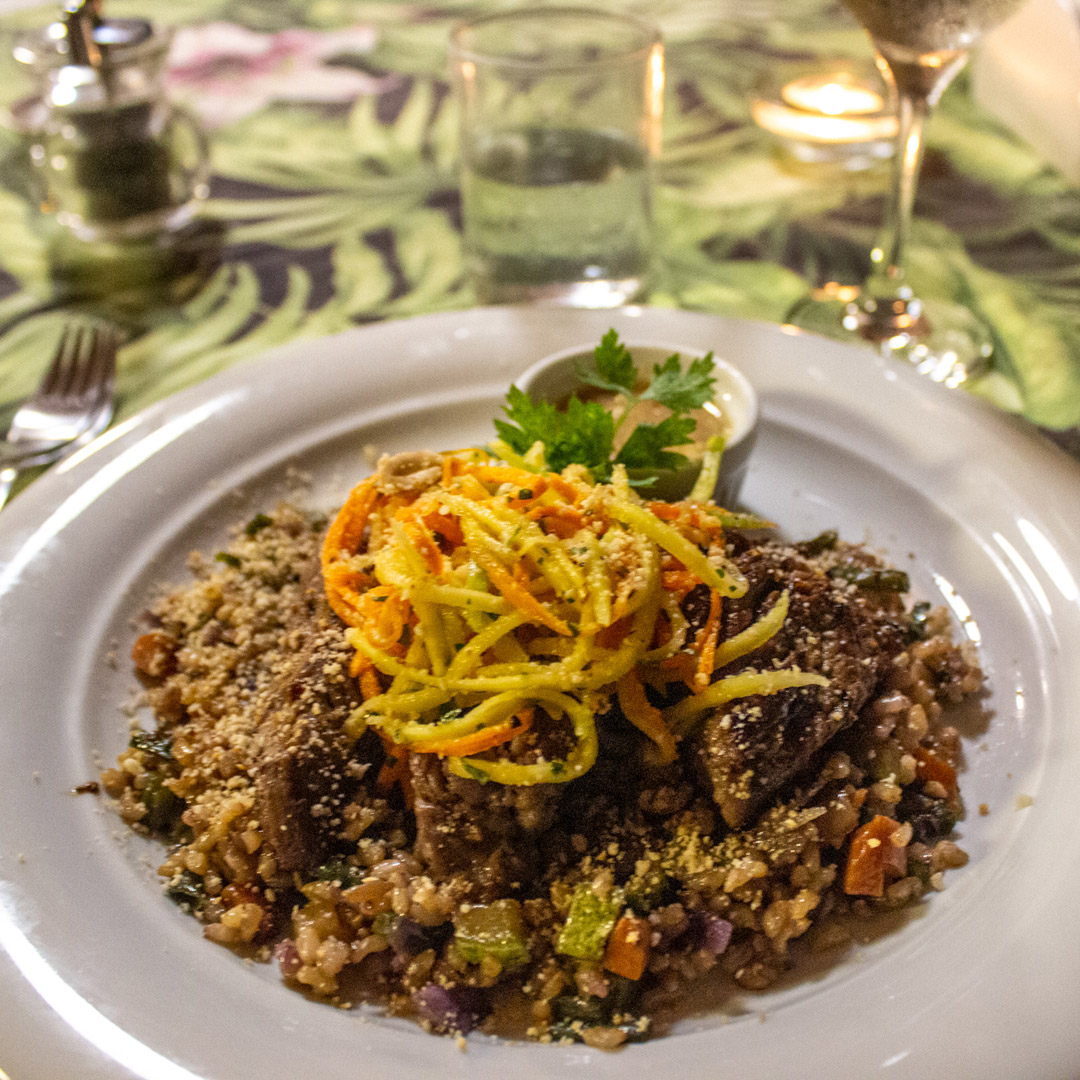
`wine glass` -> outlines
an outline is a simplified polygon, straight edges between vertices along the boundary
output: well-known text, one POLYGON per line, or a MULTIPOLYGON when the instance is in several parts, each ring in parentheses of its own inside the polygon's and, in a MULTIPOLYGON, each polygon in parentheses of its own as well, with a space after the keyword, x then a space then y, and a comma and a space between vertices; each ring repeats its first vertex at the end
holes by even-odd
POLYGON ((966 63, 971 45, 987 30, 997 25, 1021 6, 1023 0, 843 0, 872 38, 880 71, 896 91, 898 130, 891 189, 881 240, 871 253, 872 272, 854 298, 850 290, 802 302, 791 312, 790 320, 806 328, 870 341, 884 354, 905 358, 934 379, 954 386, 987 369, 993 346, 990 330, 973 312, 956 304, 916 298, 905 279, 904 258, 909 238, 915 192, 924 150, 923 130, 926 119, 948 85, 966 63))

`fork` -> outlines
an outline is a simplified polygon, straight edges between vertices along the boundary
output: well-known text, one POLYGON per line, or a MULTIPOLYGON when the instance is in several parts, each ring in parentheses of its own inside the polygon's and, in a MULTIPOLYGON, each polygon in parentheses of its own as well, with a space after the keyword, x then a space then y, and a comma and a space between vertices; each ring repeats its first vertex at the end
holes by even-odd
POLYGON ((18 409, 0 446, 0 509, 4 506, 19 472, 31 467, 50 464, 84 446, 107 427, 112 417, 115 363, 119 342, 116 332, 109 327, 80 323, 66 325, 51 363, 35 393, 18 409))

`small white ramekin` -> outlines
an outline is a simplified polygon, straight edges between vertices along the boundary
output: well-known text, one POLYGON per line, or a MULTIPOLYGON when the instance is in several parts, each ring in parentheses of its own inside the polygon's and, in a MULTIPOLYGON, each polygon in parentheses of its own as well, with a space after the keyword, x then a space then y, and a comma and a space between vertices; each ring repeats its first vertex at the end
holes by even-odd
MULTIPOLYGON (((731 364, 713 357, 713 372, 716 384, 715 404, 731 421, 731 432, 724 449, 714 499, 720 506, 731 507, 737 502, 757 433, 759 413, 756 392, 743 374, 731 364)), ((559 404, 582 385, 576 375, 576 367, 591 365, 594 346, 574 346, 545 357, 530 367, 515 382, 534 402, 544 400, 559 404)), ((629 341, 625 343, 640 374, 646 379, 652 376, 653 368, 675 353, 687 361, 706 355, 703 351, 662 344, 629 341)), ((689 495, 702 465, 698 459, 677 470, 663 472, 646 492, 651 497, 673 500, 689 495)))

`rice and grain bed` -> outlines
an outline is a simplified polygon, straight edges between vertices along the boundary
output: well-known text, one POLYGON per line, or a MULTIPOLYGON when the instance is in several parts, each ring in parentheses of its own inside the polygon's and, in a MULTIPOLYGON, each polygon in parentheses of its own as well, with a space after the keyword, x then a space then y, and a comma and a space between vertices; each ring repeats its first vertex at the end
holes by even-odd
MULTIPOLYGON (((945 611, 903 607, 900 584, 873 555, 828 535, 798 546, 729 529, 726 555, 759 585, 760 605, 782 586, 819 604, 808 631, 793 630, 762 663, 776 667, 796 655, 804 668, 859 675, 866 692, 842 688, 828 704, 829 736, 807 750, 794 744, 825 692, 809 686, 720 706, 668 762, 626 717, 614 695, 596 701, 599 751, 591 771, 567 784, 514 788, 451 774, 436 754, 406 753, 368 729, 355 738, 344 733, 358 701, 342 626, 323 601, 318 556, 326 521, 283 504, 237 528, 225 551, 191 556, 192 581, 161 593, 144 615, 132 656, 155 727, 133 730, 130 744, 101 779, 124 821, 171 844, 160 868, 166 894, 200 920, 209 940, 278 964, 285 981, 338 1005, 369 1001, 442 1032, 486 1031, 608 1048, 654 1034, 710 971, 733 991, 763 991, 794 965, 800 950, 833 948, 850 940, 865 915, 916 903, 968 858, 950 837, 963 808, 956 782, 961 740, 942 712, 982 688, 982 676, 970 646, 952 643, 945 611), (768 723, 782 726, 760 737, 756 758, 790 762, 764 799, 730 803, 753 778, 751 764, 735 777, 716 749, 731 730, 756 732, 768 723), (830 650, 830 627, 857 617, 861 652, 830 650)), ((691 589, 681 603, 691 626, 702 623, 702 596, 691 589)))

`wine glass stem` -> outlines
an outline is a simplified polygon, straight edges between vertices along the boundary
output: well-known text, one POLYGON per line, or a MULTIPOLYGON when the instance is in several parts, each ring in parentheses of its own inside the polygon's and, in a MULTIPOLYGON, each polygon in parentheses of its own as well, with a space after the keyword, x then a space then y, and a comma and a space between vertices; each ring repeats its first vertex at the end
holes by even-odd
POLYGON ((898 122, 897 151, 893 166, 892 183, 881 242, 871 255, 874 265, 869 285, 871 291, 878 295, 898 292, 904 281, 904 261, 910 233, 914 200, 924 149, 924 125, 931 106, 925 96, 901 90, 898 94, 898 122))
POLYGON ((929 329, 922 312, 922 306, 905 283, 905 260, 911 228, 913 207, 924 147, 924 123, 944 90, 964 64, 967 54, 959 49, 933 55, 936 63, 927 63, 927 57, 886 56, 879 45, 879 67, 896 88, 898 107, 897 149, 893 165, 892 184, 881 241, 871 254, 873 266, 859 302, 859 333, 868 340, 879 343, 889 342, 898 334, 913 337, 923 337, 929 329))

